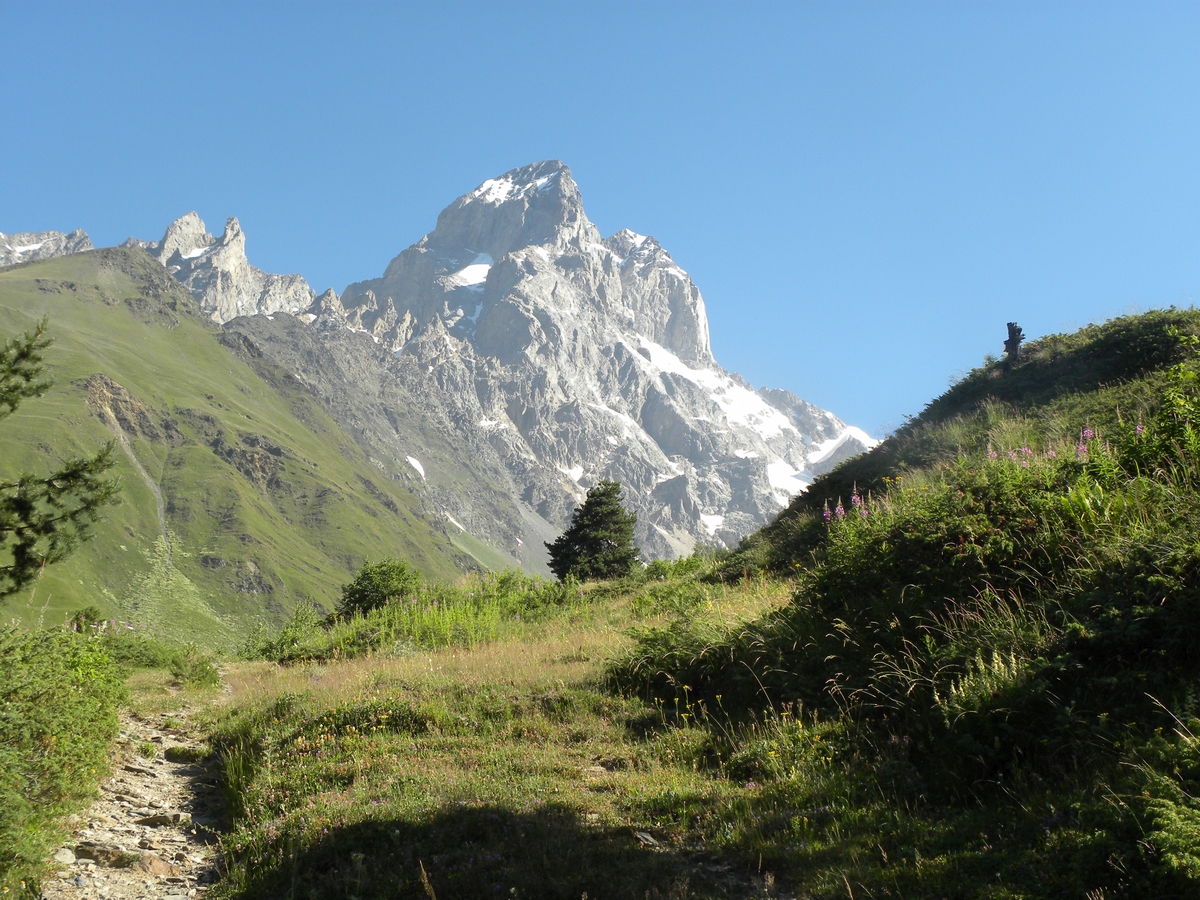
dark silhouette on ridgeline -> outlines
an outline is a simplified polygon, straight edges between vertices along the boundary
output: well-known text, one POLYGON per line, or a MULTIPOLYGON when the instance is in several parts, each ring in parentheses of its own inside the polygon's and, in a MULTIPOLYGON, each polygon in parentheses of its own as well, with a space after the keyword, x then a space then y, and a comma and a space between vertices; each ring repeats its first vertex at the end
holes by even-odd
POLYGON ((1020 359, 1020 345, 1024 338, 1023 332, 1019 325, 1015 322, 1007 322, 1008 338, 1004 343, 1005 352, 1008 358, 1007 361, 1009 365, 1015 365, 1020 359))

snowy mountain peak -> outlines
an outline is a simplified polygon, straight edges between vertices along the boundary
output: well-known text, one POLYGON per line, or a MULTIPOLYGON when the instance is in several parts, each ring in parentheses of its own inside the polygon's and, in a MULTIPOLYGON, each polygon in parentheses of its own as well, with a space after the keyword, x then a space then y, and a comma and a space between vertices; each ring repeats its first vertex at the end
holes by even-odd
POLYGON ((532 246, 544 246, 558 253, 581 249, 600 240, 599 234, 584 214, 581 197, 568 167, 558 161, 545 161, 516 169, 484 182, 474 190, 460 197, 439 215, 435 229, 424 238, 418 247, 439 257, 456 258, 467 252, 487 254, 497 261, 506 254, 532 246))
POLYGON ((553 160, 536 163, 513 170, 497 178, 486 180, 474 191, 464 197, 470 202, 477 201, 493 205, 527 198, 531 195, 558 188, 565 191, 578 193, 570 176, 570 169, 560 161, 553 160))
POLYGON ((522 500, 555 526, 561 525, 588 485, 605 476, 620 481, 641 518, 639 537, 648 553, 662 557, 687 552, 697 540, 729 544, 768 520, 828 462, 871 445, 870 438, 785 392, 756 391, 713 359, 705 304, 698 287, 655 238, 625 228, 603 240, 584 212, 582 199, 566 165, 552 161, 532 164, 487 180, 442 211, 433 230, 392 260, 381 277, 348 286, 340 299, 345 312, 335 316, 327 303, 312 324, 331 335, 365 331, 395 371, 415 371, 427 396, 444 396, 448 420, 465 424, 464 445, 483 437, 509 474, 522 500))
POLYGON ((623 228, 604 242, 617 255, 623 258, 627 257, 639 251, 648 241, 657 246, 657 242, 652 238, 637 233, 627 228, 623 228))

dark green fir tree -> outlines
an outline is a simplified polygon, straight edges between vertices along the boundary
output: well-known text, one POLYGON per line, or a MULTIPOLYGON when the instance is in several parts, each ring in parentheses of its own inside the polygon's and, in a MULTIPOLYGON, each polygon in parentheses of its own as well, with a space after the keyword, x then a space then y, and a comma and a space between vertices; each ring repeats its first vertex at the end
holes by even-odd
MULTIPOLYGON (((71 460, 46 477, 23 473, 13 482, 0 482, 0 596, 16 591, 33 580, 45 565, 62 559, 91 534, 90 527, 104 506, 115 497, 117 482, 104 476, 113 466, 114 443, 110 443, 92 457, 71 460)), ((23 400, 39 396, 52 387, 52 381, 44 376, 43 353, 52 342, 46 335, 47 323, 44 319, 35 330, 0 347, 0 420, 15 412, 23 400)))
POLYGON ((574 513, 569 528, 553 542, 545 544, 550 553, 550 570, 561 580, 572 577, 582 580, 609 579, 622 577, 628 574, 638 562, 638 550, 633 542, 636 515, 623 508, 620 483, 603 479, 588 491, 585 501, 574 513))

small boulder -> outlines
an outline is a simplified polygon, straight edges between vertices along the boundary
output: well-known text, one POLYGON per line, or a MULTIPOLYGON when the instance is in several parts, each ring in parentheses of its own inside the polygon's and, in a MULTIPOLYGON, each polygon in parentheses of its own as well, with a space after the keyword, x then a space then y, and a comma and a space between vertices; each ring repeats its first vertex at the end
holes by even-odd
POLYGON ((157 876, 166 876, 175 875, 179 872, 177 868, 161 858, 152 854, 142 854, 135 865, 136 870, 147 874, 157 876))
POLYGON ((56 852, 53 856, 54 861, 62 865, 72 865, 76 860, 75 854, 70 848, 64 847, 56 852))

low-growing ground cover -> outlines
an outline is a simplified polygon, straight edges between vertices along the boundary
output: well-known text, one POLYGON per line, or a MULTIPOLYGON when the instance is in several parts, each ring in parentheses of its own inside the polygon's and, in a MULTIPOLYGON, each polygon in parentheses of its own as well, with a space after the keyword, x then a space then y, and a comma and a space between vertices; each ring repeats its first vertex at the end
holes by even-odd
MULTIPOLYGON (((589 896, 721 896, 1039 898, 1193 897, 1200 893, 1200 651, 1200 414, 1193 311, 1122 320, 1034 348, 1026 369, 989 364, 933 404, 892 449, 908 454, 897 468, 879 467, 887 453, 846 465, 822 481, 841 493, 807 498, 725 560, 699 560, 581 592, 530 624, 503 616, 504 627, 450 641, 405 625, 405 641, 343 642, 344 651, 378 653, 373 659, 267 671, 276 686, 228 713, 214 728, 233 794, 246 803, 230 845, 229 896, 589 896), (737 602, 752 593, 776 599, 757 615, 737 602), (569 652, 549 651, 554 635, 570 635, 569 652), (876 466, 861 488, 852 473, 876 466), (618 640, 600 622, 630 631, 618 640), (451 648, 413 653, 421 643, 451 648)), ((389 606, 322 630, 327 643, 338 628, 384 635, 389 606)), ((455 615, 474 615, 460 597, 455 615)))
MULTIPOLYGON (((943 403, 913 428, 933 462, 875 473, 878 482, 790 511, 730 556, 653 563, 634 576, 611 582, 554 584, 509 573, 427 583, 397 560, 364 568, 329 618, 304 609, 281 632, 254 634, 226 675, 231 696, 205 718, 205 734, 219 759, 232 817, 220 897, 728 897, 1179 898, 1200 896, 1200 501, 1200 401, 1192 317, 1171 314, 1099 328, 1035 360, 1065 367, 1076 390, 1102 375, 1113 380, 1080 395, 1041 389, 1036 409, 1009 406, 1031 376, 990 366, 969 378, 964 404, 943 403), (1115 371, 1093 343, 1130 365, 1115 371)), ((110 655, 147 661, 161 651, 129 629, 108 634, 110 655)), ((213 664, 195 652, 172 651, 171 664, 199 679, 213 664)))
MULTIPOLYGON (((589 604, 486 644, 280 667, 262 663, 236 665, 227 676, 234 698, 213 724, 211 742, 224 759, 228 789, 239 814, 225 847, 230 864, 225 896, 422 896, 422 866, 433 891, 444 897, 534 896, 539 897, 681 896, 744 896, 758 874, 755 862, 718 839, 713 845, 672 813, 684 804, 728 808, 756 788, 702 770, 690 747, 693 736, 668 724, 677 719, 676 710, 605 694, 598 685, 604 659, 625 639, 615 627, 634 616, 659 617, 688 592, 669 580, 585 591, 589 604)), ((751 616, 783 601, 788 587, 770 582, 715 588, 688 603, 691 611, 722 618, 751 616)))

